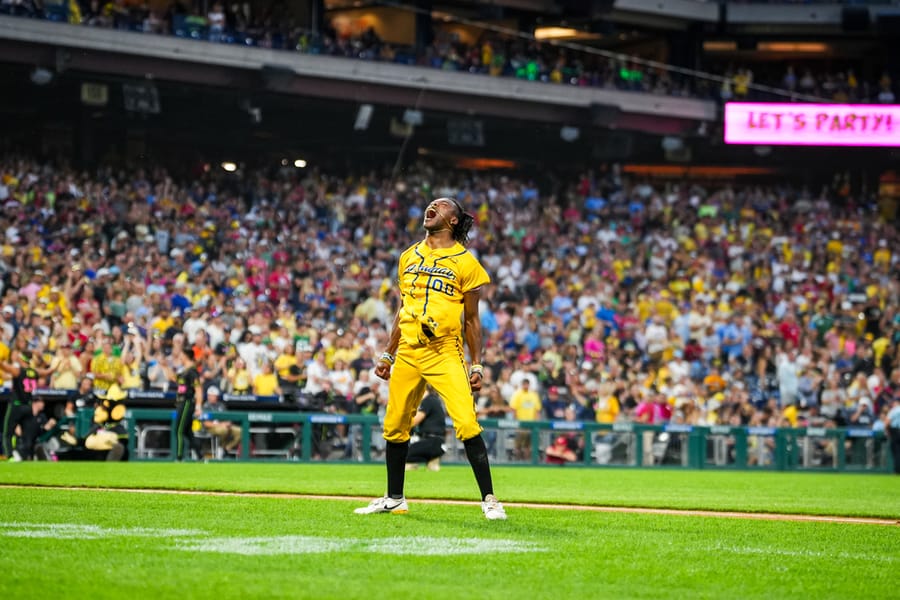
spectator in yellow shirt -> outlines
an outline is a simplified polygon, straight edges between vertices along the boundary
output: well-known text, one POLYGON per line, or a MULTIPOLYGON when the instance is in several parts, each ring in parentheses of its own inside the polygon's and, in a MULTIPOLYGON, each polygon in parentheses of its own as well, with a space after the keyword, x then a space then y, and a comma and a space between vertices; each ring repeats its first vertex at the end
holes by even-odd
POLYGON ((344 361, 348 365, 356 359, 360 353, 360 348, 355 342, 352 331, 339 331, 335 341, 335 348, 330 357, 330 365, 333 369, 335 363, 339 360, 344 361))
POLYGON ((230 394, 249 395, 251 392, 252 383, 250 374, 245 362, 242 358, 236 357, 233 364, 228 370, 226 376, 230 394))
POLYGON ((52 372, 50 386, 53 389, 64 390, 77 390, 82 372, 82 365, 78 358, 72 353, 72 343, 67 339, 63 339, 58 346, 58 351, 51 361, 50 368, 52 372))
POLYGON ((724 379, 721 375, 717 367, 712 367, 710 370, 708 375, 704 378, 703 383, 709 394, 714 394, 718 392, 721 392, 725 389, 726 383, 724 379))
POLYGON ((614 423, 620 411, 620 404, 616 396, 608 383, 603 383, 600 388, 597 401, 595 405, 595 418, 598 423, 610 424, 614 423))
POLYGON ((253 381, 253 394, 257 396, 272 396, 281 394, 281 389, 278 382, 277 376, 274 371, 273 366, 269 361, 264 361, 261 367, 261 372, 257 374, 253 381))
POLYGON ((284 345, 281 353, 276 359, 274 363, 274 369, 277 375, 278 383, 282 390, 286 402, 293 401, 299 391, 299 385, 302 375, 302 367, 298 359, 296 352, 296 348, 293 343, 289 342, 284 345))
POLYGON ((840 239, 840 234, 837 232, 832 232, 832 239, 827 242, 826 247, 826 254, 831 258, 841 257, 843 250, 843 245, 840 239))
POLYGON ((66 324, 70 325, 73 316, 65 296, 57 286, 49 287, 38 293, 38 297, 48 299, 44 308, 50 313, 55 316, 57 315, 61 316, 66 324), (45 291, 45 295, 41 293, 45 291))
MULTIPOLYGON (((515 412, 516 419, 520 421, 534 421, 539 419, 543 408, 540 396, 535 390, 530 389, 530 380, 525 376, 521 382, 519 388, 512 394, 509 405, 515 412)), ((517 433, 514 444, 516 457, 520 460, 531 460, 531 434, 530 429, 517 433)))
POLYGON ((278 357, 275 359, 274 368, 279 378, 283 379, 288 378, 291 374, 291 367, 299 366, 296 354, 296 349, 293 343, 286 343, 278 357))
POLYGON ((123 364, 121 358, 113 354, 112 338, 106 335, 102 340, 100 353, 91 360, 90 370, 94 375, 94 385, 95 389, 104 391, 109 389, 115 383, 121 385, 123 369, 123 364))
POLYGON ((543 408, 540 396, 536 391, 530 388, 530 380, 526 377, 521 380, 520 387, 512 395, 510 399, 509 405, 515 412, 516 419, 522 421, 530 421, 539 420, 543 408))
MULTIPOLYGON (((10 355, 10 347, 4 342, 0 340, 0 363, 5 363, 9 361, 10 355)), ((3 377, 4 373, 0 370, 0 386, 2 386, 5 382, 3 377)))
POLYGON ((883 270, 887 269, 890 267, 892 255, 890 249, 888 248, 886 240, 882 239, 878 241, 878 246, 873 255, 873 262, 876 267, 883 270))

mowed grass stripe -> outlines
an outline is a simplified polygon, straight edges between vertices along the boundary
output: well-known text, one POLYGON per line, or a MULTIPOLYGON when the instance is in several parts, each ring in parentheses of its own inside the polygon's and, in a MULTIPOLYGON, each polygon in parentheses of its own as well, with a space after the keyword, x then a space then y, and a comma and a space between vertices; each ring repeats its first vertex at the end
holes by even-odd
MULTIPOLYGON (((515 502, 506 502, 505 507, 512 508, 562 510, 663 515, 676 516, 735 518, 766 520, 782 520, 892 526, 900 525, 900 520, 838 516, 717 511, 645 508, 515 502)), ((364 502, 370 499, 366 497, 280 493, 207 491, 140 488, 103 488, 68 486, 0 484, 0 489, 55 489, 71 491, 114 492, 144 494, 165 494, 234 497, 276 498, 294 500, 345 501, 364 502)), ((476 505, 478 502, 443 499, 422 498, 412 502, 412 504, 476 505)))
POLYGON ((893 528, 827 523, 769 521, 545 509, 511 509, 509 522, 489 522, 472 503, 420 503, 407 515, 353 515, 354 500, 311 500, 259 495, 157 494, 77 490, 3 488, 6 509, 0 527, 0 554, 5 568, 0 584, 1 597, 180 598, 395 598, 400 595, 422 598, 735 598, 856 598, 891 597, 895 590, 895 574, 900 566, 900 541, 893 528), (31 538, 17 534, 43 525, 55 535, 31 538))
MULTIPOLYGON (((859 517, 894 520, 900 519, 900 478, 885 474, 861 474, 614 469, 494 467, 496 493, 504 503, 566 504, 591 506, 859 517)), ((385 493, 384 465, 281 463, 19 463, 0 465, 0 484, 163 489, 234 492, 305 494, 318 496, 371 497, 385 493)), ((413 501, 421 499, 478 500, 478 491, 468 465, 446 466, 439 472, 415 471, 407 473, 406 495, 413 501)))

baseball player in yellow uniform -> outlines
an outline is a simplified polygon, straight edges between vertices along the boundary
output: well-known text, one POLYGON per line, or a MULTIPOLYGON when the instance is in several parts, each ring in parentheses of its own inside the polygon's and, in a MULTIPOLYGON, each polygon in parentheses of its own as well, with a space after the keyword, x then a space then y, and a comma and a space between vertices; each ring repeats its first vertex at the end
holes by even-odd
POLYGON ((481 389, 483 373, 481 364, 482 334, 478 311, 480 288, 491 280, 479 261, 463 246, 474 219, 452 198, 438 198, 430 203, 424 213, 425 238, 403 252, 398 263, 398 284, 401 295, 401 305, 393 323, 389 343, 375 367, 375 375, 389 381, 389 398, 384 423, 384 437, 386 441, 387 494, 356 510, 356 514, 408 513, 408 505, 404 496, 405 467, 413 418, 429 384, 443 399, 457 436, 463 443, 481 493, 483 514, 489 519, 506 519, 506 513, 494 495, 489 460, 476 415, 472 392, 481 389), (468 349, 471 366, 467 367, 463 341, 468 349))

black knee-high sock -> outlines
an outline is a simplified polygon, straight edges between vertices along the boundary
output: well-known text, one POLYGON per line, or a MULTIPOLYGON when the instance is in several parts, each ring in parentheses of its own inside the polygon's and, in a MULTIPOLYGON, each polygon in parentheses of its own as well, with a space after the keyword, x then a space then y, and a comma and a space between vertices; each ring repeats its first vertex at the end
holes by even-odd
POLYGON ((481 493, 482 500, 488 495, 493 493, 492 479, 487 451, 484 441, 480 434, 464 441, 464 445, 467 457, 474 474, 481 493))
POLYGON ((392 498, 399 498, 403 497, 404 491, 405 468, 409 447, 409 441, 400 443, 386 442, 386 452, 385 452, 387 472, 388 496, 392 498))

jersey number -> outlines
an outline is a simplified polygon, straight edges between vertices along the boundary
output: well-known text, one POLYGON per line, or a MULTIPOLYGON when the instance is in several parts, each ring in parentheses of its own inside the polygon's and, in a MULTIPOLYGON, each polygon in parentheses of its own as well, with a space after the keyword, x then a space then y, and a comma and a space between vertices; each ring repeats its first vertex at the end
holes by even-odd
POLYGON ((22 384, 24 392, 29 393, 33 393, 37 387, 37 379, 23 379, 22 384))
POLYGON ((441 279, 434 278, 430 282, 430 288, 436 291, 441 292, 449 296, 453 296, 455 292, 455 288, 452 284, 441 279))

